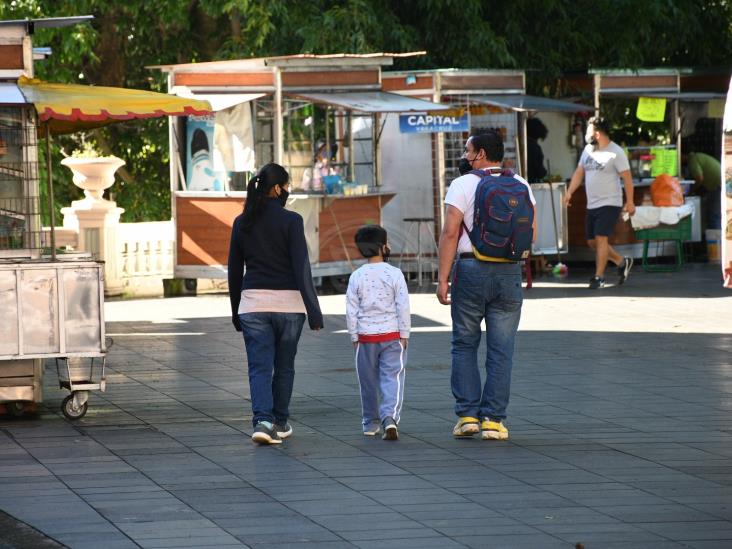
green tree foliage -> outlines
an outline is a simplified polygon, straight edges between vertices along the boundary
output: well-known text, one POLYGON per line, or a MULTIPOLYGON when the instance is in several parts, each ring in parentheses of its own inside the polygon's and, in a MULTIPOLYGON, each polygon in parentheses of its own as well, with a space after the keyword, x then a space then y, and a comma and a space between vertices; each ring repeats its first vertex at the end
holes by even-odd
MULTIPOLYGON (((528 89, 534 93, 561 94, 559 75, 567 71, 582 71, 592 67, 729 66, 732 55, 732 3, 727 0, 224 0, 10 0, 0 3, 0 19, 93 14, 93 23, 58 29, 40 29, 33 39, 36 46, 52 46, 52 58, 36 63, 38 77, 51 81, 72 82, 166 91, 164 74, 148 67, 155 65, 298 53, 427 51, 426 56, 397 59, 394 68, 526 68, 528 89)), ((125 221, 163 219, 170 216, 167 121, 160 119, 114 125, 83 137, 103 151, 122 157, 128 164, 119 172, 122 182, 112 187, 117 201, 125 210, 125 221)), ((54 173, 57 184, 57 203, 65 205, 79 195, 67 170, 57 167, 61 148, 69 154, 80 145, 80 134, 56 140, 54 150, 54 173)))

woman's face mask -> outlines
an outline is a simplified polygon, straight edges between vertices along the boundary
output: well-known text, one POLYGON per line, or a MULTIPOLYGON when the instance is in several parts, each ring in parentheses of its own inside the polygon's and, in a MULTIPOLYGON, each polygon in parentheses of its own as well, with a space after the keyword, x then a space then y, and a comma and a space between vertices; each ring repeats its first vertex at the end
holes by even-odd
POLYGON ((283 207, 285 206, 288 198, 290 194, 288 190, 284 187, 280 187, 280 192, 277 198, 283 207))

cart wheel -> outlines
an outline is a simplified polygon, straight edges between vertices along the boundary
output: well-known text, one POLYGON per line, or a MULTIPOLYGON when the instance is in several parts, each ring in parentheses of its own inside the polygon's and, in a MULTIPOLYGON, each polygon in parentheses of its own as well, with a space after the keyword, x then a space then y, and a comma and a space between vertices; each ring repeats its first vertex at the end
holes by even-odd
POLYGON ((83 417, 86 413, 88 408, 88 402, 85 402, 80 408, 76 408, 74 404, 74 396, 75 395, 71 394, 64 399, 61 407, 63 415, 67 418, 73 420, 79 419, 83 417))
POLYGON ((6 404, 7 413, 13 417, 19 417, 23 416, 25 409, 24 402, 15 401, 14 402, 10 402, 6 404))

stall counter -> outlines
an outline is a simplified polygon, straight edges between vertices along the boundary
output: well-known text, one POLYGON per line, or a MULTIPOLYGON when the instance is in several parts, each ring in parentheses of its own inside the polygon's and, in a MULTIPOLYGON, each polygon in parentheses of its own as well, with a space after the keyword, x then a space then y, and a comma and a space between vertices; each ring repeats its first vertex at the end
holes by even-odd
MULTIPOLYGON (((396 193, 376 192, 360 195, 300 193, 294 192, 288 200, 288 208, 302 215, 313 274, 317 277, 350 274, 362 261, 354 242, 355 231, 364 224, 381 223, 382 208, 394 197, 396 193)), ((175 276, 182 278, 226 278, 230 234, 233 221, 242 211, 246 196, 245 191, 212 192, 178 191, 174 198, 176 227, 175 276)))
MULTIPOLYGON (((595 256, 587 245, 585 231, 585 220, 587 208, 587 201, 584 184, 573 193, 571 207, 567 208, 568 218, 569 246, 570 256, 575 259, 588 259, 595 256)), ((611 239, 611 245, 624 247, 625 255, 641 256, 641 242, 635 239, 634 232, 629 221, 619 219, 615 227, 614 235, 611 239)), ((651 204, 650 187, 653 179, 633 180, 634 188, 634 204, 638 206, 651 204)), ((701 218, 697 210, 693 217, 692 241, 698 241, 701 237, 701 218)), ((694 181, 681 180, 682 187, 689 187, 694 181)), ((686 197, 687 202, 695 203, 695 197, 686 197)))

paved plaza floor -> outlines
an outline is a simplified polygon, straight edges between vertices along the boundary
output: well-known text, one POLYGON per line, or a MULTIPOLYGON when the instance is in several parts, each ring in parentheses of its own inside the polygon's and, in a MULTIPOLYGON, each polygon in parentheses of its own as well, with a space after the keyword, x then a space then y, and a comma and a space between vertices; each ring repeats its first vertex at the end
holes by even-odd
POLYGON ((732 293, 721 288, 719 270, 708 265, 690 265, 678 274, 646 274, 636 268, 626 285, 590 293, 583 272, 560 282, 544 278, 527 293, 516 349, 508 442, 452 439, 453 399, 450 390, 450 313, 430 294, 412 294, 413 320, 400 439, 394 443, 361 436, 359 400, 352 351, 345 333, 343 296, 322 297, 327 329, 317 333, 305 331, 299 349, 292 412, 293 436, 280 446, 258 447, 250 442, 251 418, 243 341, 231 326, 226 295, 107 302, 107 331, 115 342, 108 355, 108 392, 92 394, 88 416, 72 423, 58 413, 64 392, 56 388, 56 373, 47 367, 45 399, 39 415, 17 419, 0 415, 0 534, 0 548, 65 546, 82 549, 163 548, 486 548, 609 548, 732 548, 732 293))

